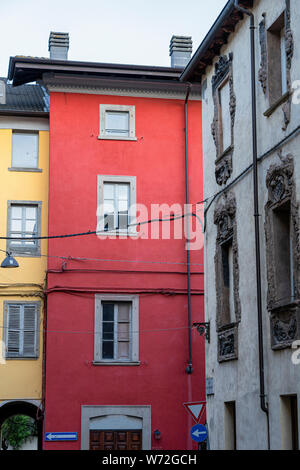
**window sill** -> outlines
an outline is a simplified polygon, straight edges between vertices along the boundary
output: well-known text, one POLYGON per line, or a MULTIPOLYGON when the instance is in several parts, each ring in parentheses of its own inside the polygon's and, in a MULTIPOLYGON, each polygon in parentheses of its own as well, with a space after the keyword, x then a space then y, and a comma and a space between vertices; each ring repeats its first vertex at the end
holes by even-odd
POLYGON ((290 96, 290 92, 289 91, 284 94, 276 101, 264 112, 264 116, 266 117, 270 117, 277 108, 282 104, 288 100, 290 96))
POLYGON ((92 364, 96 366, 139 366, 141 362, 137 361, 127 361, 129 362, 121 361, 106 362, 104 361, 93 361, 93 363, 92 364))
POLYGON ((39 173, 43 172, 43 170, 39 168, 31 168, 15 167, 11 167, 7 169, 10 171, 21 172, 34 172, 39 173))
POLYGON ((291 300, 289 301, 281 301, 273 302, 271 306, 270 304, 269 311, 272 312, 272 313, 282 309, 287 309, 299 306, 300 304, 300 300, 298 299, 291 300))
POLYGON ((15 251, 11 248, 8 247, 7 251, 9 251, 13 257, 41 257, 41 256, 40 252, 21 252, 15 251))
POLYGON ((233 145, 230 145, 220 156, 219 155, 215 161, 215 164, 220 163, 218 162, 223 161, 221 160, 232 152, 234 148, 233 145))
POLYGON ((15 360, 38 360, 39 358, 39 356, 7 356, 3 358, 6 360, 10 360, 8 361, 15 360))
POLYGON ((108 231, 100 231, 95 234, 98 236, 106 236, 123 237, 135 237, 139 236, 139 232, 126 232, 108 231))
POLYGON ((98 139, 101 140, 109 140, 126 141, 137 141, 137 137, 133 136, 135 137, 116 136, 109 136, 103 135, 105 136, 98 136, 98 139))

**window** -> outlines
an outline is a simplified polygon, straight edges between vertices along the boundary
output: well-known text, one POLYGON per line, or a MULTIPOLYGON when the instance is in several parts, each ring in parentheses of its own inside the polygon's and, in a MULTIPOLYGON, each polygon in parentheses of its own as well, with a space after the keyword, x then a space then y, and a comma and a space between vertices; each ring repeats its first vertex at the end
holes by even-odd
POLYGON ((136 235, 136 226, 133 225, 136 215, 135 207, 136 201, 136 177, 118 176, 106 176, 98 175, 98 224, 97 228, 98 232, 103 232, 103 234, 131 234, 136 235))
POLYGON ((224 410, 224 420, 225 442, 225 450, 235 450, 237 449, 236 444, 236 406, 235 402, 225 402, 224 405, 225 409, 224 410))
POLYGON ((104 183, 104 230, 127 230, 129 223, 128 208, 129 210, 129 193, 130 185, 127 183, 122 184, 120 183, 104 183))
POLYGON ((217 232, 215 262, 216 298, 216 323, 218 338, 218 361, 222 362, 238 359, 238 326, 241 319, 241 305, 239 295, 239 264, 236 214, 236 201, 234 193, 225 193, 222 201, 215 207, 214 222, 217 227, 217 232))
POLYGON ((37 169, 38 167, 38 133, 25 132, 18 131, 14 131, 12 135, 12 168, 37 169))
POLYGON ((274 255, 276 292, 277 294, 275 302, 281 304, 287 304, 293 301, 295 297, 295 282, 293 264, 293 256, 292 223, 290 207, 290 200, 284 204, 276 208, 272 211, 274 242, 274 255))
POLYGON ((233 266, 233 257, 232 242, 232 238, 225 243, 221 245, 223 274, 223 283, 222 281, 223 289, 222 301, 223 305, 223 315, 222 319, 225 325, 230 324, 235 322, 234 299, 234 289, 233 266))
POLYGON ((126 296, 120 295, 116 296, 104 295, 96 295, 95 304, 95 362, 124 364, 125 363, 137 363, 138 359, 138 296, 126 296))
POLYGON ((135 106, 115 105, 106 105, 100 104, 100 130, 99 139, 124 140, 136 140, 135 131, 135 106))
POLYGON ((212 91, 214 106, 214 115, 211 130, 216 149, 215 174, 217 184, 221 186, 231 177, 233 166, 234 136, 234 128, 236 108, 236 96, 234 90, 233 65, 233 54, 229 53, 228 57, 225 55, 221 55, 215 65, 215 72, 212 78, 212 91))
POLYGON ((4 317, 5 339, 5 358, 20 358, 33 357, 37 358, 39 354, 40 304, 39 302, 30 303, 8 302, 4 302, 4 317))
POLYGON ((298 420, 298 410, 297 395, 291 395, 287 396, 281 396, 281 403, 280 414, 282 441, 282 450, 299 450, 298 420))
POLYGON ((280 16, 267 31, 268 62, 268 72, 269 96, 270 106, 275 103, 288 91, 287 86, 287 66, 286 53, 285 30, 285 17, 283 12, 280 16))
POLYGON ((31 255, 38 255, 40 250, 40 243, 37 239, 32 240, 31 237, 36 237, 40 235, 41 205, 40 203, 9 201, 8 204, 8 228, 7 232, 9 237, 14 237, 17 239, 11 240, 7 240, 7 251, 10 251, 16 254, 31 255), (17 238, 22 238, 22 240, 18 240, 17 238))

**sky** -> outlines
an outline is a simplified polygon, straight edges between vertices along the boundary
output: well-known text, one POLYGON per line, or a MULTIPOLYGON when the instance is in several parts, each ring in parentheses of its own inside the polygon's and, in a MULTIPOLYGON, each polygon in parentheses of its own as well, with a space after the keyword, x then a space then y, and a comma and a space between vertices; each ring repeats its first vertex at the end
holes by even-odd
POLYGON ((39 57, 49 57, 48 40, 50 31, 69 32, 70 44, 68 59, 85 61, 145 65, 170 66, 169 46, 172 35, 192 36, 194 53, 228 0, 61 0, 0 0, 1 12, 0 45, 0 76, 7 76, 9 60, 10 56, 21 55, 39 57))

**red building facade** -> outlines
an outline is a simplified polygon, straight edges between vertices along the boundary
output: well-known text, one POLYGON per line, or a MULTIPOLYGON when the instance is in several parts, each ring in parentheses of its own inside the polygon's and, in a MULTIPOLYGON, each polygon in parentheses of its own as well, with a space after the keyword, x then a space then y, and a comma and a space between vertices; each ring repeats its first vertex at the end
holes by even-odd
MULTIPOLYGON (((183 217, 186 200, 186 158, 188 154, 189 182, 189 202, 195 204, 202 196, 201 100, 197 88, 187 96, 187 85, 179 82, 180 70, 170 68, 121 66, 35 59, 22 59, 24 63, 13 63, 13 75, 16 84, 33 78, 42 80, 50 94, 50 147, 49 236, 94 232, 98 233, 49 240, 49 258, 47 278, 47 309, 45 371, 45 433, 77 432, 77 440, 69 442, 44 442, 44 449, 196 449, 189 432, 194 423, 182 403, 205 400, 204 340, 192 326, 193 322, 204 322, 202 238, 197 217, 183 217), (186 241, 184 230, 187 218, 195 237, 190 246, 190 310, 189 306, 186 241), (135 226, 136 218, 140 222, 150 222, 135 226), (189 125, 185 130, 185 116, 189 125)), ((193 214, 200 215, 199 206, 193 205, 193 214)))

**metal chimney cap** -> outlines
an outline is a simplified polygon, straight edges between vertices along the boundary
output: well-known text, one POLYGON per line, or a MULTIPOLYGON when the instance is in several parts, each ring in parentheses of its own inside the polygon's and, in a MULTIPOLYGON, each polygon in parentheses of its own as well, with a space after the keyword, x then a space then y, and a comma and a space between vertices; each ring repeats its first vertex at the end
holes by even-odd
POLYGON ((57 60, 67 60, 68 58, 69 40, 69 33, 59 32, 55 32, 51 31, 50 33, 48 45, 48 49, 50 52, 50 59, 57 60))

